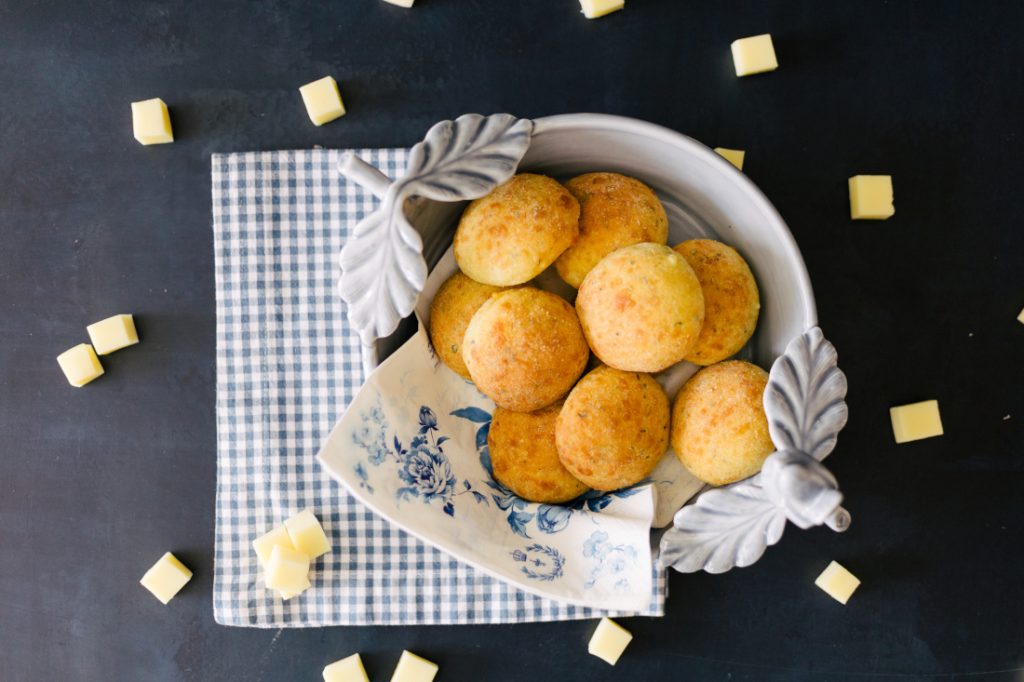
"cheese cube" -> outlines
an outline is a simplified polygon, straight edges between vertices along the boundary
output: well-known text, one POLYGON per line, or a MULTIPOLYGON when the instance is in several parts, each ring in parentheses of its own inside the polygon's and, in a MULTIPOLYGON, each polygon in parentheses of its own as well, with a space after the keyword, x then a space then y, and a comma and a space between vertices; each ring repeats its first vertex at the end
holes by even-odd
POLYGON ((333 77, 327 76, 321 79, 307 84, 299 88, 303 100, 310 118, 315 125, 319 126, 343 116, 346 112, 340 94, 337 83, 333 77))
POLYGON ((394 5, 406 8, 410 8, 414 5, 414 0, 384 0, 384 1, 394 5))
POLYGON ((136 140, 143 145, 162 144, 174 142, 173 133, 167 106, 160 97, 132 103, 133 131, 136 140))
POLYGON ((266 566, 265 583, 268 588, 281 591, 285 593, 298 593, 308 588, 309 557, 300 552, 275 545, 272 549, 271 554, 266 566))
POLYGON ((357 653, 330 664, 324 668, 323 673, 324 682, 370 682, 365 670, 360 655, 357 653))
POLYGON ((778 64, 770 34, 763 34, 756 36, 744 38, 733 41, 731 48, 736 74, 741 77, 777 70, 778 64))
POLYGON ((71 385, 77 387, 81 387, 102 375, 104 370, 92 346, 84 343, 76 346, 62 353, 57 357, 57 361, 71 385))
POLYGON ((833 560, 815 581, 815 585, 824 591, 837 601, 845 605, 850 597, 860 584, 860 580, 854 576, 844 567, 833 560))
POLYGON ((884 220, 894 215, 892 177, 887 175, 860 175, 849 178, 849 187, 851 219, 859 219, 884 220))
POLYGON ((308 574, 304 584, 293 590, 277 590, 278 595, 283 601, 287 601, 301 594, 311 587, 311 582, 308 580, 308 574))
POLYGON ((87 331, 97 355, 105 355, 134 344, 139 341, 132 314, 119 314, 87 326, 87 331))
POLYGON ((325 533, 313 512, 307 509, 293 516, 285 521, 285 526, 295 549, 307 555, 311 560, 331 551, 331 546, 325 533))
POLYGON ((734 165, 737 169, 742 170, 745 156, 745 152, 742 150, 735 150, 724 148, 715 148, 714 151, 734 165))
POLYGON ((1020 314, 1018 315, 1017 320, 1023 324, 1024 324, 1024 309, 1022 309, 1020 314))
POLYGON ((404 649, 390 682, 432 682, 438 670, 438 665, 420 657, 404 649))
POLYGON ((139 582, 160 601, 166 605, 182 588, 192 577, 192 572, 186 567, 171 553, 167 551, 145 574, 139 582))
POLYGON ((897 444, 943 435, 943 430, 937 400, 929 400, 916 403, 890 408, 890 413, 895 440, 897 444))
POLYGON ((273 546, 280 546, 286 549, 296 551, 284 524, 275 528, 252 542, 252 547, 256 553, 261 566, 265 569, 270 557, 273 546))
POLYGON ((582 12, 586 18, 592 19, 601 17, 624 8, 625 0, 580 0, 582 12))
POLYGON ((588 645, 588 652, 614 666, 632 639, 632 634, 614 621, 606 617, 601 620, 588 645))

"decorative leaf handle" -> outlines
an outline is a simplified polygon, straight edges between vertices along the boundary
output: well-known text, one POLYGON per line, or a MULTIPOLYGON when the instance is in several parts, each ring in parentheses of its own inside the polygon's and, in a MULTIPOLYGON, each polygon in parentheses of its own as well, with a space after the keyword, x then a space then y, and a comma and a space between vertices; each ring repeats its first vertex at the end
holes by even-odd
POLYGON ((713 574, 751 565, 782 536, 787 519, 802 529, 824 524, 840 533, 851 523, 849 513, 840 506, 843 498, 834 476, 818 461, 831 451, 847 418, 845 375, 838 369, 836 351, 816 326, 791 342, 773 365, 763 399, 773 442, 780 449, 767 458, 760 473, 748 479, 704 493, 676 513, 673 527, 661 537, 659 563, 682 572, 706 571, 713 574))
POLYGON ((339 172, 364 185, 382 199, 380 207, 357 225, 341 252, 340 261, 342 273, 339 283, 340 295, 347 304, 350 321, 358 331, 364 346, 393 332, 400 321, 411 313, 426 280, 427 270, 421 237, 406 217, 406 200, 415 196, 441 201, 469 200, 481 197, 513 175, 529 144, 533 122, 506 114, 484 116, 469 114, 455 120, 438 123, 429 130, 424 140, 412 148, 405 175, 391 184, 385 176, 352 155, 345 155, 339 164, 339 172))

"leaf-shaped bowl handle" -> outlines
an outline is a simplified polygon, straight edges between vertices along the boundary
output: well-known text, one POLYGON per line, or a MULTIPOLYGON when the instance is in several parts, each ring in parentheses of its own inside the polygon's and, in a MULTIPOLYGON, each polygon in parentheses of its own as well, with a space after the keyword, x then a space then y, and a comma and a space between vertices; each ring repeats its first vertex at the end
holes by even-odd
POLYGON ((787 519, 802 529, 824 524, 840 533, 848 528, 852 517, 840 506, 843 498, 834 476, 818 461, 832 450, 847 418, 846 379, 837 364, 837 352, 816 326, 793 340, 773 365, 764 395, 764 405, 772 440, 778 450, 767 458, 760 472, 753 477, 702 494, 676 513, 673 527, 664 533, 660 543, 659 565, 683 572, 703 571, 718 573, 752 564, 782 536, 787 519))
POLYGON ((365 348, 395 331, 400 321, 412 313, 427 276, 427 266, 423 253, 423 240, 407 216, 407 198, 418 197, 449 202, 479 198, 512 176, 528 147, 533 127, 532 121, 505 114, 486 116, 467 114, 455 120, 438 123, 429 130, 424 140, 412 148, 405 174, 394 182, 355 155, 347 154, 340 159, 339 172, 367 189, 382 200, 380 206, 357 225, 343 247, 340 256, 339 293, 347 305, 349 320, 358 332, 365 348))

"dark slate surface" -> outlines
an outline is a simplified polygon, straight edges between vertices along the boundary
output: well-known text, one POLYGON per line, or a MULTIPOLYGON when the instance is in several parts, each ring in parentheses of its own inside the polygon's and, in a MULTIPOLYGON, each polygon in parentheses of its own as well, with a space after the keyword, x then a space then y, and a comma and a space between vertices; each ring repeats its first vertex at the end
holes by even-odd
POLYGON ((632 680, 916 678, 1018 679, 1024 662, 1024 607, 1021 488, 1024 483, 1024 326, 1014 320, 1024 303, 1024 212, 1021 208, 1024 10, 1019 2, 732 3, 631 0, 627 11, 592 23, 581 19, 575 0, 421 0, 411 12, 370 0, 337 2, 0 2, 0 527, 0 680, 316 680, 324 663, 360 650, 374 679, 386 681, 402 647, 441 662, 441 680, 632 680), (577 111, 611 112, 656 121, 708 143, 748 149, 747 171, 786 217, 804 252, 817 293, 821 320, 849 376, 851 420, 829 464, 842 482, 855 523, 847 534, 791 531, 757 566, 721 576, 673 576, 667 618, 628 621, 637 638, 615 671, 584 651, 593 623, 434 628, 330 628, 279 632, 222 628, 211 620, 211 587, 215 461, 213 272, 208 157, 219 150, 410 145, 435 121, 467 112, 511 111, 523 117, 577 111), (136 313, 144 343, 109 358, 107 376, 84 390, 68 387, 53 357, 85 338, 84 325, 121 310, 136 313), (892 173, 899 213, 885 223, 851 222, 847 216, 846 177, 858 173, 892 173), (937 397, 948 433, 940 439, 896 447, 888 423, 888 406, 937 397), (197 576, 167 608, 136 585, 143 570, 168 547, 178 552, 197 576), (177 142, 145 149, 131 138, 129 101, 156 96, 170 103, 177 142), (351 114, 321 129, 308 123, 296 87, 326 73, 337 76, 351 114), (765 31, 774 34, 781 67, 775 74, 739 80, 731 72, 729 41, 765 31), (865 581, 846 609, 812 586, 813 577, 834 557, 865 581))

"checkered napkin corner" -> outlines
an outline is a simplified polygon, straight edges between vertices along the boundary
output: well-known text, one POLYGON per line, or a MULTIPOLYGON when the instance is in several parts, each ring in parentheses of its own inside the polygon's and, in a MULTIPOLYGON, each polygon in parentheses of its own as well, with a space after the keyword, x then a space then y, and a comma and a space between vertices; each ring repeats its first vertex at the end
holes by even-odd
MULTIPOLYGON (((218 624, 264 627, 389 624, 455 624, 542 621, 590 618, 604 614, 528 595, 483 574, 395 528, 359 504, 318 466, 314 456, 362 382, 359 336, 348 325, 336 290, 338 254, 347 234, 361 218, 376 207, 376 199, 337 175, 338 150, 214 154, 212 158, 212 197, 216 279, 217 349, 217 488, 213 609, 218 624), (249 543, 291 514, 307 506, 319 514, 334 550, 314 564, 312 589, 286 602, 263 588, 262 573, 249 543)), ((393 178, 405 168, 407 149, 361 149, 354 152, 393 178)), ((662 615, 667 588, 664 573, 655 574, 651 606, 643 615, 662 615)))

